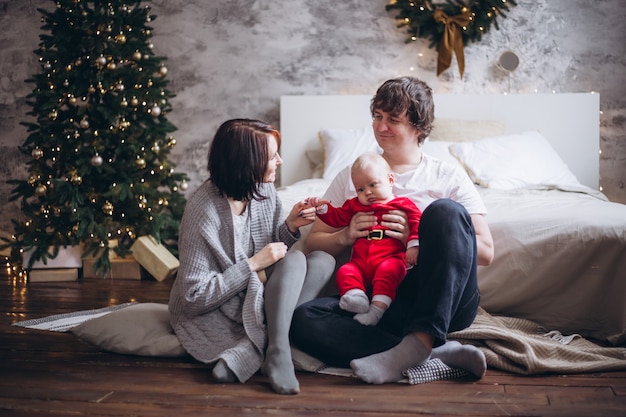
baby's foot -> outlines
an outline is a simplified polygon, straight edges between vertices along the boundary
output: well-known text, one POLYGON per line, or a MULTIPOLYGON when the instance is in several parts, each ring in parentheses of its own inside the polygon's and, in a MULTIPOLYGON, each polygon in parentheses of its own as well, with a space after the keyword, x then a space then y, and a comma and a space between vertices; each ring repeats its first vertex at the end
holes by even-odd
POLYGON ((379 322, 383 315, 386 310, 374 304, 371 304, 369 310, 365 313, 360 313, 355 315, 353 320, 357 320, 360 323, 367 326, 374 326, 379 322))
POLYGON ((339 305, 341 309, 354 313, 365 313, 369 311, 370 305, 370 301, 365 292, 359 289, 351 289, 344 294, 340 299, 339 305))

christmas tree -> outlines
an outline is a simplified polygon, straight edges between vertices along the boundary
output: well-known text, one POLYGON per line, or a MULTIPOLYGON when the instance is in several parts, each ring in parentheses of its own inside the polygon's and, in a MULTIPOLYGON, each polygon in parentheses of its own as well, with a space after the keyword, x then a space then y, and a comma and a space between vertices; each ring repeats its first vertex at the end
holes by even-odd
POLYGON ((19 148, 28 158, 28 178, 8 180, 13 186, 11 200, 20 200, 24 221, 13 221, 15 233, 9 245, 30 252, 30 267, 33 262, 55 256, 60 247, 83 244, 83 256, 96 256, 95 270, 103 276, 110 270, 110 250, 123 257, 129 254, 132 243, 139 236, 150 235, 176 254, 178 227, 186 200, 182 193, 187 187, 187 175, 176 172, 168 156, 177 141, 170 135, 177 128, 165 118, 171 107, 170 100, 173 96, 167 89, 165 58, 153 54, 151 21, 157 17, 139 0, 56 0, 53 12, 39 9, 43 23, 39 46, 35 51, 42 69, 28 81, 36 86, 28 98, 31 120, 22 124, 28 128, 28 136, 19 148))

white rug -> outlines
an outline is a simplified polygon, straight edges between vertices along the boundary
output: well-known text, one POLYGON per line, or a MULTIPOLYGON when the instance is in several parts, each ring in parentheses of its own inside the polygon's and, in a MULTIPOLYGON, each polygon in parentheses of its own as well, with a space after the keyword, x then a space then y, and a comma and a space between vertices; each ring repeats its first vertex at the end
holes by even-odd
POLYGON ((42 330, 58 332, 65 332, 89 320, 100 317, 117 310, 127 307, 137 303, 129 302, 129 303, 90 310, 79 311, 55 315, 13 323, 13 326, 42 330))

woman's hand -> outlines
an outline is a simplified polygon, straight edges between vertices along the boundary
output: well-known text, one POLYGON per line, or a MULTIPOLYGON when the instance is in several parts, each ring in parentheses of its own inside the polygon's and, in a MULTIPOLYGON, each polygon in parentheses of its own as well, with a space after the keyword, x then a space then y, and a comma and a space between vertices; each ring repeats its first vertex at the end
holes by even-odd
POLYGON ((382 220, 381 225, 388 228, 384 233, 390 237, 395 238, 399 240, 406 246, 407 241, 409 233, 408 218, 407 214, 401 210, 392 210, 382 216, 383 222, 382 220))
POLYGON ((288 248, 286 244, 282 242, 273 242, 268 244, 253 256, 247 259, 251 269, 256 272, 263 270, 275 263, 286 255, 288 248))
POLYGON ((310 205, 305 201, 300 201, 295 204, 292 208, 285 221, 291 233, 293 234, 297 233, 300 227, 305 226, 311 223, 315 220, 316 216, 316 207, 310 205))
POLYGON ((326 205, 331 203, 327 200, 324 200, 318 197, 310 197, 302 201, 295 204, 287 217, 286 222, 289 229, 292 233, 296 233, 300 227, 310 224, 315 220, 317 212, 326 212, 326 205))

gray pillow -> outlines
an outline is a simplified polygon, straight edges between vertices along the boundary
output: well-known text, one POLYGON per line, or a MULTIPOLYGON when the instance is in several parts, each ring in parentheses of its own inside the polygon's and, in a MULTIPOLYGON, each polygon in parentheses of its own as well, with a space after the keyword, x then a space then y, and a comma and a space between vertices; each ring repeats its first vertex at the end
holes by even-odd
POLYGON ((101 317, 87 321, 69 330, 81 339, 104 350, 117 353, 145 356, 172 357, 180 357, 186 355, 185 351, 176 336, 170 324, 170 318, 167 304, 149 303, 139 303, 107 314, 101 317))

